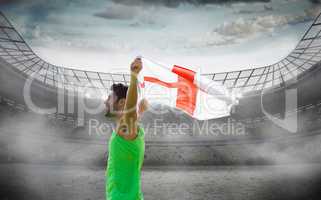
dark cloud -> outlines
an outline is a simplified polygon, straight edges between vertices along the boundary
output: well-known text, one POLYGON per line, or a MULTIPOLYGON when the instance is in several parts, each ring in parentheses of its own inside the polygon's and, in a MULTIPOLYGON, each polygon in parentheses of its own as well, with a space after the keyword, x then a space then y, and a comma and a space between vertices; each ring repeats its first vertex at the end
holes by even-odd
MULTIPOLYGON (((34 8, 34 7, 39 8, 46 10, 62 9, 69 6, 80 5, 84 6, 92 4, 94 4, 92 1, 88 0, 0 0, 0 6, 7 5, 18 8, 21 7, 22 7, 28 10, 34 8)), ((106 1, 100 0, 100 2, 104 2, 106 1)))
POLYGON ((121 4, 116 4, 112 3, 105 8, 105 10, 94 14, 96 16, 108 19, 118 19, 122 20, 131 19, 137 14, 137 10, 135 7, 131 7, 121 4))
MULTIPOLYGON (((35 11, 39 12, 39 10, 44 10, 47 12, 54 10, 61 10, 67 7, 72 6, 86 6, 96 4, 103 4, 109 1, 119 4, 131 6, 150 5, 158 5, 175 8, 181 4, 191 4, 196 5, 215 4, 225 3, 244 2, 269 2, 272 0, 98 0, 94 1, 90 0, 0 0, 0 7, 8 6, 15 7, 20 7, 27 10, 35 11)), ((320 0, 309 0, 315 2, 320 0)), ((110 17, 108 14, 107 17, 110 17)))
POLYGON ((46 20, 48 16, 52 13, 58 14, 64 12, 66 9, 76 7, 82 7, 86 8, 94 4, 101 3, 103 6, 106 0, 97 0, 94 2, 90 0, 0 0, 0 8, 2 12, 6 13, 6 12, 18 15, 24 15, 26 19, 28 19, 33 22, 37 22, 46 20))
POLYGON ((321 0, 308 0, 311 2, 316 4, 320 4, 321 2, 321 0))
POLYGON ((162 5, 168 7, 176 7, 180 5, 181 4, 191 4, 196 5, 215 4, 227 3, 242 2, 269 2, 272 0, 112 0, 113 2, 128 5, 162 5))
POLYGON ((18 3, 22 1, 20 0, 0 0, 0 5, 4 5, 18 3))

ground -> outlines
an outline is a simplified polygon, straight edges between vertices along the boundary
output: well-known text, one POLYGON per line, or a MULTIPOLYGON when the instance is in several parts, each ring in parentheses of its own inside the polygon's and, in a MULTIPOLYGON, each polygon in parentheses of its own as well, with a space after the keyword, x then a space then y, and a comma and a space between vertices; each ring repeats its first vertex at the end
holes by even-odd
MULTIPOLYGON (((200 166, 150 167, 144 166, 142 173, 142 187, 145 199, 162 200, 188 200, 230 200, 235 199, 240 200, 244 199, 248 200, 287 199, 317 199, 321 184, 321 165, 317 164, 311 164, 309 165, 288 165, 266 166, 200 166)), ((65 199, 72 200, 101 200, 105 199, 105 170, 102 168, 78 166, 27 164, 0 164, 0 200, 40 199, 59 200, 65 199)))

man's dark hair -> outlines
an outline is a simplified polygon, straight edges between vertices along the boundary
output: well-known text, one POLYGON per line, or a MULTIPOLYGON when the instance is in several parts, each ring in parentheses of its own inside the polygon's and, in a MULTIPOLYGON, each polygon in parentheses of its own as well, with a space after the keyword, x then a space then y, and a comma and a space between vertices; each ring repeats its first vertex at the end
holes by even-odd
POLYGON ((111 89, 115 94, 117 97, 117 101, 123 98, 126 98, 127 94, 128 86, 125 85, 121 83, 115 84, 116 83, 112 84, 111 89))

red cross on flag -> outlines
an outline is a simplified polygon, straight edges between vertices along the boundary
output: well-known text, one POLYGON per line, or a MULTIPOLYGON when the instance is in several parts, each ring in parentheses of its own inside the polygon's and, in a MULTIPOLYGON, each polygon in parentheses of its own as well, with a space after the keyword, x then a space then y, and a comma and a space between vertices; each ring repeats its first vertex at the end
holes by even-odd
POLYGON ((189 115, 199 120, 204 120, 222 117, 229 115, 231 107, 235 102, 233 97, 227 89, 226 87, 219 83, 206 78, 200 74, 199 70, 193 70, 177 65, 166 65, 141 56, 143 68, 138 78, 139 83, 140 97, 148 100, 151 104, 156 103, 162 104, 179 109, 185 112, 189 115))

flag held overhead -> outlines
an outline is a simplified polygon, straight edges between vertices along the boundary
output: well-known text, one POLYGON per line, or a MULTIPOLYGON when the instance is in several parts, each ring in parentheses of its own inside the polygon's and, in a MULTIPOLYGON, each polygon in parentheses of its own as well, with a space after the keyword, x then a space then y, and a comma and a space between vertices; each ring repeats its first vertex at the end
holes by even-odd
POLYGON ((144 66, 139 78, 140 85, 139 83, 140 90, 143 90, 144 98, 148 100, 152 105, 156 92, 160 96, 169 95, 169 98, 162 102, 157 102, 182 110, 192 117, 200 120, 204 120, 227 116, 230 114, 231 105, 235 102, 225 86, 202 76, 198 73, 190 69, 176 65, 164 65, 141 56, 142 61, 144 66))

